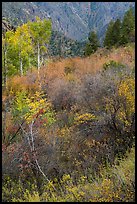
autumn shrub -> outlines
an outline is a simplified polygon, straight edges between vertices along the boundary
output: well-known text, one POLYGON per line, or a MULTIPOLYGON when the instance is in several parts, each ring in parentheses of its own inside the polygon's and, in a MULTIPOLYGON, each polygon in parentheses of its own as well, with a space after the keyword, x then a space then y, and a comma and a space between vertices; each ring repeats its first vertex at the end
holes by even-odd
POLYGON ((7 149, 3 152, 3 173, 4 175, 9 174, 12 178, 21 176, 19 174, 23 174, 24 179, 32 179, 33 176, 37 181, 38 182, 40 181, 41 177, 36 169, 37 163, 36 165, 37 154, 37 148, 35 149, 35 145, 37 147, 39 143, 37 138, 39 134, 39 131, 37 131, 38 127, 41 126, 44 128, 49 128, 55 121, 55 114, 53 110, 52 111, 52 106, 50 102, 42 95, 38 92, 36 92, 33 96, 29 96, 27 92, 19 92, 16 96, 13 107, 13 119, 16 124, 18 124, 18 128, 10 137, 7 145, 7 149), (8 149, 10 149, 14 143, 15 139, 16 141, 17 147, 11 152, 10 153, 8 149))
POLYGON ((84 135, 87 136, 92 135, 92 128, 95 124, 94 123, 96 119, 96 116, 93 114, 89 113, 79 114, 77 113, 74 118, 74 124, 76 132, 79 131, 80 131, 81 136, 82 135, 86 134, 84 135))
POLYGON ((99 167, 102 163, 104 159, 110 156, 111 156, 110 150, 104 140, 101 141, 99 137, 97 139, 96 137, 95 128, 91 128, 89 132, 89 127, 83 131, 79 130, 78 127, 76 129, 75 124, 73 127, 65 126, 61 128, 57 132, 53 133, 58 135, 55 140, 52 132, 52 135, 53 140, 49 143, 52 143, 54 140, 54 147, 52 153, 50 157, 52 156, 52 162, 48 162, 52 164, 51 166, 55 167, 58 171, 58 176, 60 177, 63 173, 67 173, 72 174, 74 179, 78 178, 82 173, 87 174, 92 168, 92 171, 97 173, 99 171, 99 167), (79 174, 76 173, 79 172, 79 174), (56 161, 55 163, 53 162, 56 161))
POLYGON ((66 75, 67 75, 74 72, 75 70, 75 65, 76 67, 75 62, 73 59, 68 59, 64 68, 64 71, 66 75))
POLYGON ((71 108, 75 103, 75 96, 73 92, 73 90, 74 84, 72 83, 66 82, 65 80, 61 79, 56 79, 50 86, 48 90, 47 89, 47 94, 50 99, 51 100, 54 107, 56 111, 65 110, 70 110, 71 108))
POLYGON ((67 75, 73 72, 74 72, 75 69, 70 67, 68 67, 66 66, 64 70, 66 74, 67 75))
MULTIPOLYGON (((108 166, 106 167, 101 168, 101 174, 99 177, 97 176, 91 179, 87 179, 87 177, 82 175, 76 185, 73 181, 72 177, 69 175, 65 175, 63 176, 61 181, 61 185, 63 189, 60 195, 54 191, 56 199, 56 201, 67 201, 80 202, 84 201, 93 202, 123 202, 123 201, 127 202, 131 201, 132 202, 134 201, 135 191, 134 186, 133 186, 131 181, 134 181, 134 177, 135 173, 134 169, 135 161, 134 163, 135 156, 134 147, 131 152, 126 154, 128 157, 124 159, 119 161, 119 165, 108 166), (126 166, 127 168, 124 167, 126 166)), ((50 199, 48 195, 47 200, 49 198, 49 200, 55 199, 54 197, 50 199)), ((43 196, 44 198, 44 193, 43 196)))
POLYGON ((44 66, 41 70, 41 78, 43 75, 44 74, 48 81, 49 82, 53 79, 57 78, 64 79, 66 74, 65 73, 65 67, 70 67, 68 68, 74 70, 72 71, 75 76, 75 80, 79 80, 82 76, 88 73, 91 74, 95 74, 99 71, 102 70, 103 64, 107 63, 109 61, 114 61, 117 63, 125 65, 129 67, 132 67, 134 64, 135 55, 134 52, 134 44, 129 44, 128 46, 124 48, 122 47, 116 48, 109 51, 103 48, 98 49, 98 51, 89 57, 84 58, 76 57, 71 59, 67 58, 65 59, 61 59, 55 62, 51 63, 45 67, 44 66))
MULTIPOLYGON (((56 147, 57 151, 54 153, 52 159, 58 157, 58 166, 63 167, 65 173, 72 173, 71 169, 80 172, 87 172, 89 168, 93 169, 94 171, 98 171, 100 163, 108 162, 113 163, 116 155, 124 153, 133 143, 134 131, 133 132, 132 136, 128 137, 124 140, 124 135, 127 134, 123 128, 123 132, 120 133, 122 125, 120 125, 122 121, 119 120, 119 112, 124 104, 120 97, 118 93, 118 87, 120 83, 124 80, 125 76, 130 77, 130 70, 126 70, 129 68, 122 67, 123 71, 123 75, 119 75, 119 67, 116 67, 118 72, 113 71, 111 68, 102 73, 103 72, 99 72, 95 77, 89 74, 85 76, 84 80, 79 85, 75 86, 73 90, 75 94, 75 97, 77 109, 76 114, 80 115, 82 111, 84 117, 85 113, 88 112, 97 116, 97 120, 91 121, 88 118, 83 122, 79 126, 75 124, 75 115, 73 112, 72 123, 69 128, 70 132, 69 131, 70 136, 68 140, 67 134, 68 135, 67 131, 65 131, 65 125, 68 125, 69 111, 64 110, 57 113, 57 116, 60 121, 58 126, 62 129, 58 131, 59 136, 63 129, 64 134, 68 141, 68 143, 65 142, 65 140, 57 139, 56 147), (116 114, 117 120, 114 120, 113 116, 115 108, 119 110, 116 114), (120 124, 115 127, 115 125, 117 122, 120 124), (95 145, 93 146, 93 141, 95 141, 95 145), (131 142, 127 142, 128 139, 131 142), (75 154, 75 157, 71 156, 75 154), (71 147, 69 150, 69 145, 71 147), (93 156, 96 155, 96 158, 93 156)), ((135 126, 132 123, 132 130, 134 130, 133 126, 135 126)), ((58 171, 60 169, 62 168, 57 167, 58 171)), ((61 89, 65 88, 62 85, 61 89)), ((132 103, 134 98, 132 97, 132 103)), ((133 86, 131 89, 134 90, 133 86)), ((55 110, 59 110, 58 108, 55 110)))
POLYGON ((66 202, 71 201, 76 202, 87 201, 91 202, 96 201, 113 202, 130 201, 134 200, 134 179, 133 170, 134 162, 129 159, 127 164, 126 160, 114 160, 118 157, 123 159, 127 151, 130 151, 135 140, 135 89, 133 48, 129 47, 128 49, 123 48, 118 48, 111 53, 108 51, 99 51, 88 58, 80 58, 66 59, 50 63, 39 71, 39 81, 35 72, 28 72, 26 76, 13 78, 8 83, 8 88, 3 94, 3 117, 5 120, 3 131, 6 137, 2 146, 3 154, 3 186, 4 192, 3 197, 3 201, 22 202, 32 201, 43 202, 61 201, 66 202), (21 191, 18 195, 16 187, 13 193, 16 184, 18 188, 22 184, 21 191), (10 179, 9 185, 6 184, 8 175, 10 179), (35 189, 31 191, 31 186, 34 182, 35 189), (20 180, 20 185, 18 182, 18 177, 20 180), (26 181, 30 182, 29 186, 26 181))
MULTIPOLYGON (((112 161, 114 160, 116 154, 122 155, 127 149, 131 147, 134 141, 134 135, 135 135, 134 131, 135 127, 134 126, 135 122, 134 115, 135 112, 134 107, 134 96, 135 98, 134 90, 135 92, 134 84, 135 82, 134 77, 132 74, 132 69, 123 66, 121 67, 116 63, 115 67, 111 66, 108 69, 93 76, 89 74, 85 76, 83 81, 78 88, 78 92, 76 94, 76 102, 83 112, 87 111, 97 116, 97 120, 93 124, 89 121, 89 126, 86 133, 85 129, 85 125, 80 124, 81 132, 78 134, 82 136, 82 133, 85 133, 85 135, 89 135, 91 138, 95 138, 95 140, 107 140, 108 146, 107 144, 107 148, 111 152, 109 160, 112 161), (114 72, 116 68, 117 72, 114 72), (127 106, 130 104, 130 107, 127 106)), ((102 154, 105 156, 106 151, 102 154)))
POLYGON ((135 112, 134 107, 135 106, 134 101, 135 94, 134 93, 135 90, 134 85, 135 82, 133 78, 129 77, 127 77, 120 82, 116 91, 114 95, 106 99, 106 113, 109 115, 108 128, 110 128, 111 135, 114 135, 110 140, 113 147, 116 154, 124 154, 125 151, 133 145, 135 132, 134 133, 135 127, 135 120, 134 116, 135 112), (130 83, 127 82, 131 81, 130 82, 130 83))
POLYGON ((19 92, 28 92, 28 93, 33 95, 35 92, 40 90, 40 88, 39 84, 40 84, 38 79, 38 75, 36 70, 33 71, 33 73, 29 72, 28 72, 27 76, 15 76, 11 78, 7 81, 7 88, 5 92, 6 93, 9 95, 14 96, 16 96, 16 93, 19 92))
MULTIPOLYGON (((15 180, 11 179, 8 175, 3 182, 2 194, 2 198, 3 202, 20 202, 26 200, 24 199, 29 199, 28 193, 29 191, 29 195, 34 194, 35 190, 37 193, 37 187, 35 181, 36 180, 33 180, 33 184, 30 183, 30 181, 25 181, 26 186, 25 184, 24 186, 23 180, 22 182, 19 178, 18 180, 13 179, 15 180)), ((31 203, 31 198, 30 201, 31 203)))
POLYGON ((124 65, 120 63, 113 60, 112 60, 108 62, 103 65, 103 69, 105 70, 113 67, 114 68, 118 68, 119 70, 121 70, 119 69, 124 67, 124 65))
POLYGON ((32 156, 31 156, 28 148, 26 144, 26 142, 18 144, 16 144, 8 145, 10 146, 6 147, 2 154, 2 162, 3 178, 8 175, 12 178, 10 179, 18 179, 21 175, 23 179, 23 174, 27 176, 28 175, 31 173, 31 167, 30 169, 31 164, 31 160, 32 156))
POLYGON ((3 201, 20 202, 62 202, 135 202, 135 188, 134 184, 135 176, 135 150, 133 146, 130 153, 128 151, 125 158, 118 161, 116 158, 115 163, 119 163, 112 166, 108 165, 104 167, 100 166, 101 171, 99 176, 92 178, 82 175, 80 177, 77 181, 77 185, 74 181, 73 178, 70 174, 64 174, 59 183, 56 178, 48 182, 44 182, 43 191, 41 195, 38 192, 36 183, 32 184, 28 183, 26 189, 21 182, 13 182, 8 176, 3 186, 3 193, 2 197, 3 201), (53 186, 54 183, 54 188, 53 186))

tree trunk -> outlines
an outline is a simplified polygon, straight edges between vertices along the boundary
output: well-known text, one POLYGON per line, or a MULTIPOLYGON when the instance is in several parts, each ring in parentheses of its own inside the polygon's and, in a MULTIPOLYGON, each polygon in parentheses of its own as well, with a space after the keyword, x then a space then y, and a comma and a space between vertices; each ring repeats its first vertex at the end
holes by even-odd
POLYGON ((20 66, 20 75, 23 76, 23 68, 22 57, 20 56, 20 52, 19 54, 20 66))
POLYGON ((4 76, 3 80, 4 86, 5 89, 7 86, 7 53, 6 46, 5 44, 4 53, 4 74, 3 72, 4 76))
POLYGON ((30 61, 30 55, 28 58, 29 66, 28 64, 29 71, 31 66, 30 61))
POLYGON ((4 143, 6 139, 6 114, 7 116, 6 111, 6 102, 5 105, 4 103, 5 107, 3 111, 3 116, 2 120, 3 118, 2 122, 3 120, 2 127, 2 142, 4 143))
POLYGON ((39 43, 38 41, 37 48, 37 61, 38 71, 39 73, 40 65, 40 48, 39 43))
POLYGON ((40 67, 40 46, 38 41, 37 48, 37 60, 38 72, 38 76, 39 86, 41 89, 41 82, 39 73, 40 67))
MULTIPOLYGON (((7 103, 6 101, 2 103, 5 103, 3 104, 2 104, 4 108, 3 108, 2 112, 3 116, 2 121, 2 142, 5 143, 6 141, 6 125, 7 111, 7 103)), ((5 42, 4 51, 4 66, 3 64, 4 71, 3 75, 4 75, 3 77, 4 89, 8 88, 7 87, 7 45, 5 42)))
POLYGON ((22 59, 20 59, 20 75, 23 76, 23 70, 22 63, 22 59))

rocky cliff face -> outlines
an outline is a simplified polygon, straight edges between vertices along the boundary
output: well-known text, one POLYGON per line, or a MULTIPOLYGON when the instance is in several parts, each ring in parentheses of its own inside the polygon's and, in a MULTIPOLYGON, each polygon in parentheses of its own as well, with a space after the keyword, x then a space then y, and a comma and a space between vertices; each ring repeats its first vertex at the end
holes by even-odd
POLYGON ((114 20, 117 18, 123 18, 124 14, 129 8, 130 6, 134 7, 136 2, 2 2, 2 16, 3 16, 9 19, 9 21, 15 25, 25 22, 30 19, 34 20, 35 16, 38 16, 42 18, 51 18, 53 26, 53 30, 60 31, 66 36, 75 40, 81 41, 82 40, 86 40, 88 35, 91 30, 96 30, 101 41, 106 30, 108 24, 110 20, 114 20))

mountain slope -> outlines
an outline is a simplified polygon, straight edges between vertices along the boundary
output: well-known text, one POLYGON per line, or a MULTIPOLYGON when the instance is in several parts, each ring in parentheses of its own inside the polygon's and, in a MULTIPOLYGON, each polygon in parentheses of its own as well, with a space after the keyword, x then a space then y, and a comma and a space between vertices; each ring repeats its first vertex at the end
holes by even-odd
POLYGON ((2 15, 10 20, 10 22, 16 25, 20 24, 27 21, 29 19, 34 20, 36 15, 42 18, 52 18, 53 29, 57 31, 61 31, 66 36, 75 40, 85 40, 92 29, 96 30, 100 39, 102 39, 107 27, 108 23, 112 20, 123 17, 125 12, 129 9, 130 6, 134 7, 136 2, 2 2, 2 15))

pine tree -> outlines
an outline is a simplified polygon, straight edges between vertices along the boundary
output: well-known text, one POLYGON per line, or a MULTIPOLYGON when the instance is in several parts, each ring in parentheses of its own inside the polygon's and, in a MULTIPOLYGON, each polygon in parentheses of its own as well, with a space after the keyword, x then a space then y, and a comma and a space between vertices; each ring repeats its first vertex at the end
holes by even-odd
POLYGON ((89 42, 86 44, 85 51, 85 56, 88 56, 96 52, 99 46, 99 43, 97 35, 94 31, 92 31, 89 36, 88 39, 89 42))
POLYGON ((117 19, 115 22, 111 21, 108 27, 104 41, 104 46, 108 48, 110 48, 114 46, 119 45, 121 40, 121 23, 120 19, 117 19))
POLYGON ((115 41, 113 37, 114 27, 114 23, 115 22, 111 21, 110 22, 107 29, 104 41, 104 46, 108 48, 111 48, 115 43, 115 41))
POLYGON ((121 23, 120 19, 118 19, 114 22, 113 29, 112 37, 113 39, 113 44, 111 45, 119 45, 120 44, 121 36, 121 23))
POLYGON ((125 13, 123 20, 121 30, 121 44, 124 44, 134 41, 135 35, 135 18, 132 7, 125 13))

